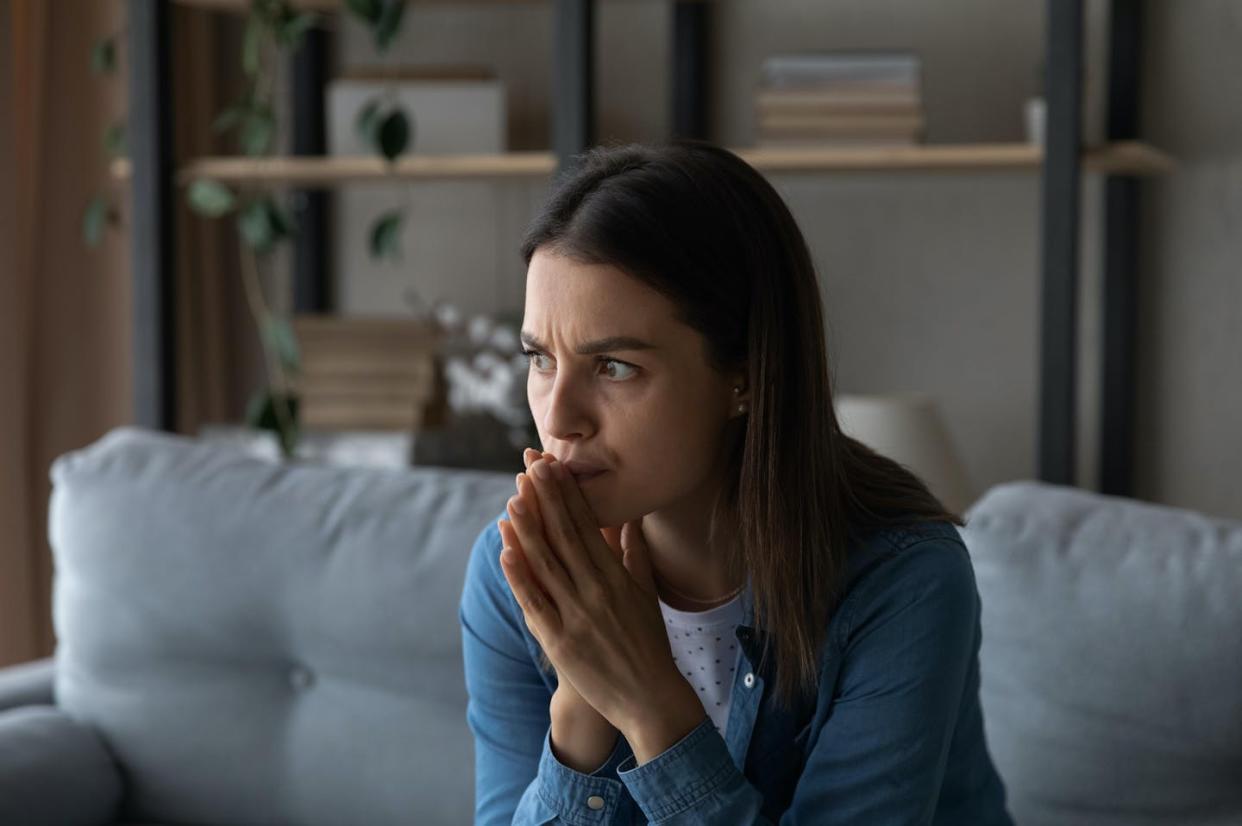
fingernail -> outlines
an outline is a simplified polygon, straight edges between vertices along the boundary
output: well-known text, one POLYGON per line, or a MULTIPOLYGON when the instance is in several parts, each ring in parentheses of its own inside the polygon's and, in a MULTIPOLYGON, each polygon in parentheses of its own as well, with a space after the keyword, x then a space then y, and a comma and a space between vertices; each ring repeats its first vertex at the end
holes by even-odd
POLYGON ((509 500, 509 505, 514 512, 518 514, 525 514, 525 509, 518 497, 514 497, 509 500))
POLYGON ((515 485, 520 491, 520 486, 521 478, 522 474, 520 472, 515 474, 515 485))
POLYGON ((545 480, 550 478, 548 462, 546 460, 542 460, 533 464, 533 472, 540 478, 545 480))

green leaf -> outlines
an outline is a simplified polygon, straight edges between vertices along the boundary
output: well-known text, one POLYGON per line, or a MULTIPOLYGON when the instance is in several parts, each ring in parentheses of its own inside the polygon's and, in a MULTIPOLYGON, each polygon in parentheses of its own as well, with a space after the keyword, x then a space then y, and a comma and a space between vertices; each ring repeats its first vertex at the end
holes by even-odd
POLYGON ((125 126, 123 122, 118 122, 113 124, 105 131, 103 141, 105 149, 111 157, 116 157, 123 156, 126 150, 125 145, 125 126))
POLYGON ((381 104, 380 98, 376 97, 367 101, 356 116, 355 127, 359 135, 373 148, 378 150, 377 134, 380 122, 381 104))
POLYGON ((96 247, 101 243, 108 219, 108 205, 103 195, 96 195, 89 203, 83 214, 82 226, 83 238, 89 246, 96 247))
POLYGON ((279 240, 296 234, 296 226, 287 212, 274 200, 268 199, 267 204, 270 222, 279 240))
POLYGON ((375 24, 379 19, 382 12, 382 8, 379 0, 345 0, 345 4, 348 10, 356 16, 370 24, 375 24))
POLYGON ((237 218, 237 224, 239 232, 244 241, 257 253, 267 253, 275 243, 275 233, 271 224, 268 211, 264 202, 260 200, 252 202, 239 212, 237 218))
POLYGON ((266 154, 270 148, 275 132, 275 117, 270 107, 262 106, 253 108, 243 120, 238 137, 239 144, 243 153, 249 156, 257 156, 266 154))
POLYGON ((286 319, 272 316, 267 319, 262 332, 269 345, 276 353, 282 365, 287 369, 295 372, 300 369, 300 353, 298 343, 292 327, 286 319))
POLYGON ((405 9, 405 0, 383 0, 383 9, 374 27, 374 35, 377 48, 382 52, 386 50, 399 29, 405 9))
POLYGON ((245 414, 245 423, 252 428, 272 431, 278 438, 283 454, 287 457, 292 454, 298 440, 300 431, 299 422, 299 397, 295 393, 282 397, 274 394, 270 388, 265 388, 254 393, 248 402, 245 414), (275 406, 279 398, 286 398, 292 420, 289 432, 282 432, 280 426, 281 418, 276 414, 275 406))
POLYGON ((271 198, 263 198, 251 202, 238 213, 238 229, 243 239, 256 253, 263 254, 271 251, 275 244, 293 234, 293 228, 289 219, 271 198))
POLYGON ((215 180, 203 178, 195 180, 188 189, 187 196, 190 207, 198 214, 213 218, 219 217, 234 208, 236 201, 234 193, 227 187, 215 180))
POLYGON ((295 50, 300 47, 302 39, 307 31, 319 23, 319 16, 313 12, 304 12, 295 14, 279 23, 276 30, 278 42, 295 50))
POLYGON ((380 153, 390 162, 402 153, 408 144, 409 136, 409 124, 404 112, 399 109, 394 109, 385 116, 379 125, 377 135, 377 142, 380 153))
POLYGON ((386 257, 392 259, 400 259, 399 243, 401 231, 405 216, 403 210, 394 210, 380 216, 372 225, 370 237, 370 251, 373 259, 381 259, 386 257))
POLYGON ((114 71, 116 67, 116 43, 114 37, 110 36, 99 40, 93 45, 91 56, 91 67, 95 74, 108 74, 114 71))
POLYGON ((243 68, 246 74, 252 77, 257 75, 259 70, 262 29, 262 22, 259 17, 252 15, 248 20, 243 39, 242 60, 243 68))
POLYGON ((275 114, 270 103, 255 100, 251 91, 242 100, 229 106, 214 119, 212 127, 216 132, 223 132, 240 126, 236 137, 239 150, 250 157, 268 154, 276 132, 275 114))
POLYGON ((244 104, 233 104, 222 111, 213 121, 212 127, 215 132, 224 132, 237 126, 247 114, 249 110, 249 106, 244 104))

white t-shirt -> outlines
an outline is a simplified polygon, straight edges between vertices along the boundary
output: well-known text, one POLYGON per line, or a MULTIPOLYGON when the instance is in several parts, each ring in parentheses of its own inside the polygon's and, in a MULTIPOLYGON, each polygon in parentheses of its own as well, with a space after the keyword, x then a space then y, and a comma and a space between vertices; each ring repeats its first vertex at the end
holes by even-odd
POLYGON ((740 593, 730 601, 705 611, 684 611, 673 608, 660 599, 659 604, 665 619, 673 656, 690 685, 694 688, 721 735, 726 733, 733 684, 741 651, 735 636, 735 628, 745 618, 740 593))

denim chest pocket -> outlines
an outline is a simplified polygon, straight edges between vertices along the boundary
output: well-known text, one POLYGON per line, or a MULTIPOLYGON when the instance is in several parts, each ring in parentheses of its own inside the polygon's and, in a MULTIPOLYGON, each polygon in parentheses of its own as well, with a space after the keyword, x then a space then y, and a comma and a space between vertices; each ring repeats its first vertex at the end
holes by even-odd
POLYGON ((768 772, 775 770, 779 771, 778 767, 783 765, 785 769, 795 768, 799 770, 806 756, 807 747, 813 727, 811 721, 807 721, 791 736, 777 737, 769 739, 755 758, 756 764, 768 772))
POLYGON ((813 727, 808 721, 790 736, 777 737, 767 743, 762 751, 749 764, 747 773, 763 795, 763 813, 770 820, 775 823, 788 807, 806 762, 807 750, 813 727))
MULTIPOLYGON (((755 767, 771 776, 782 776, 789 772, 795 775, 800 773, 808 755, 817 717, 824 718, 816 713, 821 697, 801 697, 791 712, 782 711, 769 717, 763 731, 761 744, 756 756, 755 767)), ((821 691, 832 686, 836 678, 835 670, 830 668, 825 672, 821 681, 821 691)))

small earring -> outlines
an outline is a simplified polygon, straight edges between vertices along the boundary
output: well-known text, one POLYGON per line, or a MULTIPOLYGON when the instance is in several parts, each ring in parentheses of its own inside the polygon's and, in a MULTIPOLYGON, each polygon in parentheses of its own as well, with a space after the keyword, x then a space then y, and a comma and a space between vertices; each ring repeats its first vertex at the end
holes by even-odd
POLYGON ((745 404, 739 404, 738 408, 738 412, 743 414, 746 410, 746 408, 745 404))

